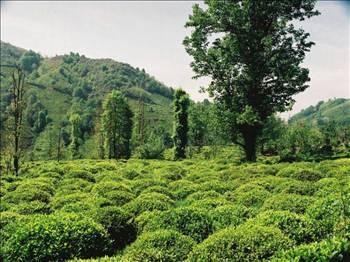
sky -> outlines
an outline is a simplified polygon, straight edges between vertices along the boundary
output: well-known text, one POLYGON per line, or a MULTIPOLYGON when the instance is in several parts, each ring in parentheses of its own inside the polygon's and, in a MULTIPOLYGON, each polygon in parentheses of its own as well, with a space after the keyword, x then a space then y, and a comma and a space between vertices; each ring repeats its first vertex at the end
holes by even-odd
MULTIPOLYGON (((163 83, 174 88, 181 87, 189 93, 192 99, 199 101, 208 96, 199 92, 199 88, 208 84, 209 78, 204 78, 196 80, 192 79, 194 74, 190 66, 191 58, 186 52, 182 43, 184 37, 190 33, 190 29, 184 27, 192 6, 196 2, 186 1, 104 1, 94 2, 90 1, 80 2, 39 1, 35 2, 25 1, 1 1, 1 40, 26 49, 31 49, 45 56, 51 56, 65 54, 71 52, 76 52, 91 58, 110 58, 144 69, 163 83)), ((349 72, 350 48, 350 4, 345 1, 319 1, 315 7, 323 14, 312 18, 301 24, 304 29, 311 34, 310 39, 316 43, 302 65, 310 69, 310 87, 302 93, 295 96, 296 102, 292 111, 283 114, 282 117, 287 118, 300 110, 321 100, 326 100, 336 97, 350 98, 349 72)))

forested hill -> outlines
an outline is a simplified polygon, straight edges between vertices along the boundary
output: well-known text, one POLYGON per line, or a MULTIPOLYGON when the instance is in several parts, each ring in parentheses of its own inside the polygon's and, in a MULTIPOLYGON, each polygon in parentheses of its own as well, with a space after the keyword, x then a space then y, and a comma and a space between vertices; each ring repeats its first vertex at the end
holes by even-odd
MULTIPOLYGON (((5 66, 20 62, 26 72, 26 79, 27 87, 26 96, 27 106, 25 114, 25 119, 27 127, 28 148, 42 150, 42 146, 37 143, 47 140, 48 132, 55 129, 60 125, 64 126, 64 132, 70 133, 69 119, 72 114, 78 114, 81 118, 81 127, 84 143, 95 144, 90 140, 94 135, 100 112, 102 101, 106 94, 115 89, 119 90, 125 94, 133 109, 137 109, 140 100, 144 101, 146 114, 148 121, 160 121, 169 129, 170 123, 171 103, 173 94, 173 90, 146 73, 144 69, 135 68, 127 64, 108 59, 91 59, 77 53, 73 53, 48 58, 31 51, 16 47, 8 43, 1 42, 1 111, 5 112, 10 102, 8 91, 12 84, 11 76, 13 68, 5 66)), ((1 114, 2 127, 3 127, 5 114, 1 114)), ((65 142, 69 144, 68 134, 65 142)))
POLYGON ((317 125, 321 123, 330 122, 328 121, 333 121, 340 125, 350 125, 350 99, 340 98, 334 98, 336 99, 331 99, 325 102, 321 100, 316 106, 310 106, 298 113, 293 116, 289 121, 291 123, 302 122, 309 123, 317 125))

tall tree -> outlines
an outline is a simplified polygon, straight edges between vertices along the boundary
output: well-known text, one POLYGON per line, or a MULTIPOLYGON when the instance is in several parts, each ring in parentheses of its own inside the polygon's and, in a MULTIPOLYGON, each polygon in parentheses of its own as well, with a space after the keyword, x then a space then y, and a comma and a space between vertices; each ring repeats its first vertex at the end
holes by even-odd
POLYGON ((193 29, 191 35, 185 38, 184 43, 186 50, 194 59, 191 65, 197 77, 206 76, 211 76, 211 83, 205 90, 218 102, 227 113, 227 122, 234 142, 243 147, 247 161, 256 161, 256 147, 257 141, 266 120, 276 112, 282 112, 288 109, 293 102, 292 96, 308 87, 305 83, 310 80, 308 69, 300 67, 305 55, 314 43, 307 40, 309 34, 300 28, 296 28, 291 22, 300 21, 320 13, 314 10, 315 0, 281 0, 277 1, 247 0, 224 1, 218 0, 205 0, 207 8, 203 9, 197 4, 193 6, 193 12, 185 26, 193 29))
POLYGON ((25 73, 20 65, 14 65, 14 69, 12 75, 12 82, 11 97, 12 99, 10 107, 10 116, 9 120, 10 138, 12 141, 13 149, 12 153, 14 174, 15 173, 17 176, 20 168, 20 159, 22 151, 21 145, 21 141, 23 132, 23 114, 25 107, 25 102, 24 97, 25 91, 25 73))
POLYGON ((133 124, 132 120, 133 114, 124 96, 119 92, 115 90, 108 94, 103 104, 102 125, 102 131, 104 134, 105 146, 105 150, 108 154, 108 159, 119 159, 123 158, 127 159, 131 156, 130 147, 130 141, 132 133, 132 128, 133 124))
POLYGON ((173 133, 174 149, 175 149, 174 156, 175 159, 182 159, 186 157, 185 152, 186 147, 188 139, 187 135, 188 131, 188 109, 190 101, 188 95, 184 90, 179 89, 175 91, 174 100, 174 135, 173 133))
POLYGON ((75 159, 79 158, 80 156, 79 152, 79 148, 82 143, 81 134, 81 119, 80 115, 76 114, 72 114, 69 119, 71 123, 71 142, 70 146, 72 158, 75 159))

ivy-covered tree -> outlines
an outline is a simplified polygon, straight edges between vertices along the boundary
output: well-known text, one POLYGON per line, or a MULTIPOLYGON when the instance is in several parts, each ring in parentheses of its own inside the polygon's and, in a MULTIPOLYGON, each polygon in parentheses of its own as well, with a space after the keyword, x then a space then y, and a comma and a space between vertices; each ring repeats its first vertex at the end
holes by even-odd
POLYGON ((132 120, 133 114, 124 96, 118 91, 115 90, 108 94, 103 104, 102 125, 102 129, 104 140, 105 151, 108 155, 109 159, 127 159, 131 156, 130 147, 130 143, 132 132, 132 128, 133 124, 132 120))
POLYGON ((185 153, 186 147, 188 140, 188 109, 190 101, 187 93, 181 89, 175 90, 174 101, 174 129, 173 134, 174 150, 174 159, 182 159, 187 157, 185 153))
POLYGON ((80 156, 79 152, 79 148, 82 142, 81 133, 81 127, 80 129, 81 121, 81 117, 77 114, 72 114, 69 120, 70 120, 71 124, 71 142, 70 146, 72 158, 75 159, 79 158, 80 156))
POLYGON ((302 28, 298 28, 291 22, 300 21, 320 13, 314 10, 315 0, 287 0, 273 1, 239 0, 233 1, 205 0, 206 8, 202 8, 197 4, 193 6, 193 12, 185 26, 192 29, 191 35, 185 38, 184 43, 186 50, 194 59, 191 65, 197 77, 211 76, 211 83, 205 90, 214 98, 216 102, 222 104, 223 110, 227 111, 227 121, 233 142, 243 147, 247 161, 255 161, 257 141, 266 120, 276 112, 282 112, 288 109, 293 103, 293 95, 303 91, 308 87, 305 83, 310 80, 308 69, 300 67, 305 55, 314 43, 307 40, 309 35, 302 28))

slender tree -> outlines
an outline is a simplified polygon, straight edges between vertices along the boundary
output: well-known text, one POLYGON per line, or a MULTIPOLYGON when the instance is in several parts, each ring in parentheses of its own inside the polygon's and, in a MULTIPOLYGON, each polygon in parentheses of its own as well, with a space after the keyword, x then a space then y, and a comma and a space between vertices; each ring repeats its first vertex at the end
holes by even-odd
POLYGON ((216 102, 222 104, 222 109, 226 111, 226 118, 233 142, 243 147, 247 161, 256 161, 256 147, 257 141, 266 120, 276 112, 282 112, 288 109, 293 103, 293 95, 304 90, 308 87, 305 83, 310 80, 308 69, 300 67, 305 55, 314 43, 307 40, 309 35, 303 29, 295 27, 291 22, 311 17, 320 13, 314 10, 315 0, 282 0, 276 1, 246 0, 223 1, 219 0, 205 0, 207 6, 204 10, 197 4, 193 6, 193 12, 185 26, 192 29, 191 35, 185 38, 184 43, 186 50, 194 59, 191 65, 197 77, 207 76, 211 77, 211 83, 205 90, 214 98, 216 102))
POLYGON ((10 109, 10 139, 12 140, 13 148, 12 157, 13 155, 13 171, 17 176, 20 168, 20 160, 22 148, 21 147, 21 143, 23 127, 23 114, 25 107, 25 102, 24 98, 25 90, 25 73, 20 65, 14 65, 14 69, 12 75, 12 84, 11 95, 12 99, 10 109))
POLYGON ((120 159, 122 158, 127 159, 131 156, 130 147, 130 141, 132 133, 132 128, 133 124, 132 120, 133 114, 124 96, 120 92, 116 91, 113 91, 109 94, 108 94, 103 104, 102 125, 102 132, 104 133, 105 147, 105 152, 107 152, 109 159, 120 159))
POLYGON ((79 148, 81 144, 81 127, 80 129, 81 121, 81 117, 77 114, 72 114, 70 118, 71 126, 71 142, 70 146, 72 158, 75 159, 79 158, 80 157, 79 152, 79 148))
POLYGON ((185 91, 179 89, 175 91, 174 108, 174 129, 173 133, 174 149, 174 159, 181 159, 186 158, 185 152, 188 139, 187 135, 188 131, 188 109, 190 101, 189 97, 185 91))

